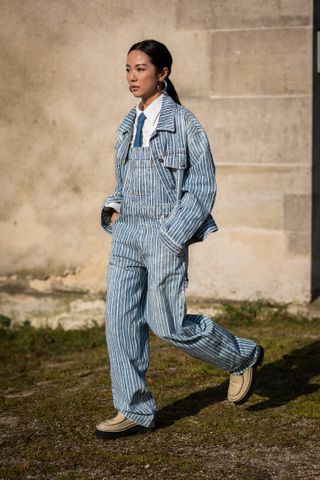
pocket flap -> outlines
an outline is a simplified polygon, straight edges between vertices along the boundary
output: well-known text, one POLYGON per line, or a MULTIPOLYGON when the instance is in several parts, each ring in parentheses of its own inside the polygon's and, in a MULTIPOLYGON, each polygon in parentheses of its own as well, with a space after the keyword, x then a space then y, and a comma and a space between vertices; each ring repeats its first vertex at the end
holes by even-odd
POLYGON ((174 150, 169 150, 165 152, 162 156, 164 166, 175 169, 182 169, 186 168, 187 164, 186 152, 184 148, 180 150, 176 149, 174 150))

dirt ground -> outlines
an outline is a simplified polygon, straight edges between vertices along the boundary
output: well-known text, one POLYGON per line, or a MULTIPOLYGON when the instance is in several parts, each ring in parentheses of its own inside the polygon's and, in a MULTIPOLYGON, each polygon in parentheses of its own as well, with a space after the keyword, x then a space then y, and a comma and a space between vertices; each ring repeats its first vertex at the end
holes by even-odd
POLYGON ((0 431, 1 458, 0 479, 62 479, 66 480, 139 479, 200 479, 273 480, 320 479, 320 319, 290 314, 284 307, 245 303, 237 305, 224 304, 219 314, 213 308, 210 315, 211 302, 198 302, 188 304, 189 310, 203 312, 238 335, 254 339, 265 347, 265 361, 260 370, 259 381, 255 393, 245 405, 236 406, 227 401, 228 373, 192 358, 168 345, 151 334, 151 356, 148 374, 148 384, 157 402, 156 429, 149 434, 108 441, 95 438, 95 425, 103 419, 116 415, 112 403, 104 327, 96 324, 89 328, 65 330, 61 328, 35 328, 28 322, 13 327, 10 317, 0 316, 1 398, 0 431))

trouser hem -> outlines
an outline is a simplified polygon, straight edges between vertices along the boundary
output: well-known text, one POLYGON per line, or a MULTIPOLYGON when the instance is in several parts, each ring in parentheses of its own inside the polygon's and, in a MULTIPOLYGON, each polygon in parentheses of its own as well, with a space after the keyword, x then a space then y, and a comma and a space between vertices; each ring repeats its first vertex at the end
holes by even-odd
POLYGON ((146 427, 154 427, 155 423, 154 420, 154 416, 156 415, 149 414, 151 415, 138 414, 131 412, 130 412, 123 410, 119 410, 119 414, 120 413, 127 418, 131 420, 137 424, 146 427))
POLYGON ((249 359, 246 365, 240 368, 229 372, 230 374, 238 376, 238 375, 242 375, 247 369, 255 365, 258 360, 260 353, 260 349, 257 344, 255 351, 253 359, 249 359))

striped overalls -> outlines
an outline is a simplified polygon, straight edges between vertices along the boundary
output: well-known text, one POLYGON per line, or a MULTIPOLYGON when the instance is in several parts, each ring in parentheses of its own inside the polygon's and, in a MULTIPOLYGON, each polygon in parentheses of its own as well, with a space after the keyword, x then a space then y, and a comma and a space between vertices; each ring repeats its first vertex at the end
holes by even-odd
POLYGON ((148 426, 153 423, 156 407, 152 394, 147 389, 145 378, 149 356, 148 327, 158 336, 196 358, 218 366, 233 374, 241 374, 245 369, 254 364, 258 357, 257 345, 252 341, 234 336, 206 316, 186 314, 185 291, 188 279, 188 245, 180 255, 175 255, 161 240, 159 233, 160 225, 169 214, 173 206, 155 168, 151 147, 129 147, 128 166, 122 190, 123 198, 120 212, 113 226, 112 243, 107 276, 106 334, 109 357, 114 407, 126 417, 141 425, 148 426))

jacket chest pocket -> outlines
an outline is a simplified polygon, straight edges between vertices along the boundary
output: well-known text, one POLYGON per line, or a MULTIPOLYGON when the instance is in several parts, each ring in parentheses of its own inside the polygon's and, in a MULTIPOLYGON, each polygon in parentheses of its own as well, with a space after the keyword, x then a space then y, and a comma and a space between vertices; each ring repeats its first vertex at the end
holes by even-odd
POLYGON ((180 189, 184 172, 187 166, 187 158, 185 149, 176 149, 172 150, 168 150, 161 155, 159 159, 161 163, 165 168, 163 169, 168 182, 171 189, 180 189))

